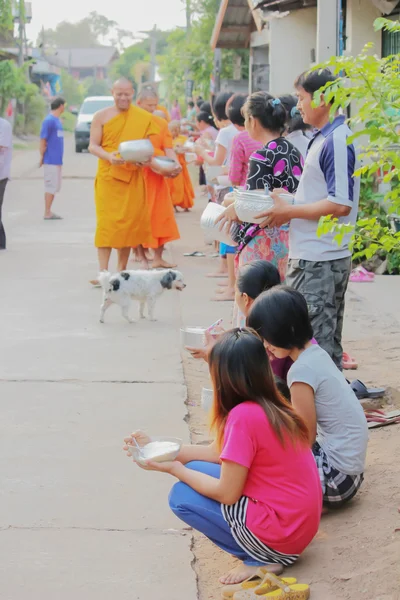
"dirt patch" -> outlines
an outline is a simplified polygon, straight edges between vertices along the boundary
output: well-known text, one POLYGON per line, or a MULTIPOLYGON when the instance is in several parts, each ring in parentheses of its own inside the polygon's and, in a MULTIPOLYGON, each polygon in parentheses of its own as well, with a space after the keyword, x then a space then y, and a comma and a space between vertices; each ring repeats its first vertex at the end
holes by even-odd
MULTIPOLYGON (((287 569, 286 573, 311 586, 313 600, 400 600, 400 532, 394 532, 400 525, 398 509, 400 505, 400 424, 371 430, 364 484, 355 499, 346 507, 323 517, 318 535, 294 567, 287 569)), ((398 305, 400 277, 378 277, 375 284, 353 285, 348 292, 345 331, 345 350, 357 358, 361 368, 346 375, 351 379, 358 378, 369 384, 389 386, 390 390, 384 404, 385 408, 400 408, 399 376, 400 360, 400 329, 398 305)), ((206 278, 205 274, 214 268, 216 261, 209 258, 190 258, 187 272, 194 286, 195 295, 185 296, 182 307, 183 320, 186 325, 210 323, 222 316, 228 327, 232 303, 209 303, 216 282, 206 278)), ((194 565, 198 578, 200 600, 220 598, 219 576, 235 564, 234 560, 217 548, 202 536, 195 533, 193 548, 195 559, 194 565)), ((206 364, 184 356, 183 361, 188 393, 189 425, 193 443, 205 443, 208 439, 207 417, 200 405, 201 387, 209 387, 208 370, 206 364)), ((211 248, 204 246, 198 222, 203 202, 200 201, 191 215, 179 217, 179 223, 186 217, 183 240, 178 246, 179 253, 200 250, 210 254, 211 248)))

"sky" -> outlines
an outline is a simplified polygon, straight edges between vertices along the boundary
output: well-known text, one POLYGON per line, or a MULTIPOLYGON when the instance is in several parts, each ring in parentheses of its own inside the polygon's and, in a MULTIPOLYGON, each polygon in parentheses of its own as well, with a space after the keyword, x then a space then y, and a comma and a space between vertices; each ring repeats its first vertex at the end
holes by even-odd
POLYGON ((135 33, 144 30, 152 29, 155 24, 160 29, 167 30, 177 26, 185 26, 185 18, 184 5, 182 0, 134 0, 127 2, 114 2, 107 0, 64 0, 60 2, 45 0, 32 0, 32 23, 26 27, 28 40, 36 42, 38 34, 42 28, 53 28, 61 21, 66 20, 72 22, 78 21, 85 17, 92 11, 96 11, 110 19, 117 21, 121 28, 130 30, 135 33))

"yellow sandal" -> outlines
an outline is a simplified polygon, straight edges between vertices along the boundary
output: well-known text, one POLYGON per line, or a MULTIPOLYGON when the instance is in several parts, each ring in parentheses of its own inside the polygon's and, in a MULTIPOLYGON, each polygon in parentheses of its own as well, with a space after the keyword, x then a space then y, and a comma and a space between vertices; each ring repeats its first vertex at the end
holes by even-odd
MULTIPOLYGON (((240 600, 244 600, 258 598, 262 600, 261 596, 269 592, 277 589, 277 585, 271 582, 270 576, 271 574, 260 569, 256 576, 239 584, 235 584, 230 586, 225 586, 230 589, 224 589, 222 592, 222 599, 225 600, 229 599, 240 600)), ((296 578, 282 578, 281 580, 286 585, 291 585, 297 582, 296 578)))
POLYGON ((267 573, 261 586, 254 590, 249 589, 245 591, 234 593, 234 600, 262 600, 266 599, 281 600, 308 600, 310 596, 310 588, 308 584, 297 584, 295 579, 293 583, 288 581, 294 578, 279 578, 271 573, 267 573), (268 583, 270 587, 269 590, 265 589, 268 583))

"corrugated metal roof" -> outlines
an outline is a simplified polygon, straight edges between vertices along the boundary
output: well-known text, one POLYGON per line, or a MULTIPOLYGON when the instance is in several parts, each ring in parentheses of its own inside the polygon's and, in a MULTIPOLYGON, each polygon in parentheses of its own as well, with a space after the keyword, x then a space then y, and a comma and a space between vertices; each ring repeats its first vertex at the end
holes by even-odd
POLYGON ((116 48, 104 46, 103 47, 85 48, 61 48, 57 50, 56 55, 62 62, 65 68, 83 68, 104 67, 108 66, 114 57, 118 58, 118 52, 116 48))
POLYGON ((249 5, 249 0, 221 0, 221 4, 212 36, 211 41, 212 48, 244 48, 249 45, 250 35, 251 31, 255 28, 253 15, 249 5))
POLYGON ((283 11, 292 10, 297 10, 303 8, 313 7, 317 6, 317 0, 255 0, 255 8, 261 8, 265 10, 283 11))

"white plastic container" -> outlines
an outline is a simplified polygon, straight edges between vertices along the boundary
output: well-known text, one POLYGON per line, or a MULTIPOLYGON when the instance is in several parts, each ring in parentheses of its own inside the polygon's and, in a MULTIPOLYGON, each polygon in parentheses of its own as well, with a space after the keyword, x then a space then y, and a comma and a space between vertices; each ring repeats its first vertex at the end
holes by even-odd
POLYGON ((196 161, 197 159, 197 157, 196 153, 192 152, 185 152, 185 159, 187 163, 191 163, 196 161))
POLYGON ((226 224, 221 231, 220 227, 220 223, 216 223, 216 220, 226 209, 222 206, 213 202, 209 202, 201 217, 200 224, 205 233, 207 241, 208 240, 218 241, 231 246, 235 246, 238 244, 233 241, 230 232, 232 227, 226 224))
MULTIPOLYGON (((256 215, 264 212, 273 206, 274 202, 271 196, 267 195, 264 190, 245 191, 235 190, 235 210, 238 217, 241 221, 256 224, 261 224, 265 219, 265 217, 256 219, 256 215)), ((283 193, 279 195, 289 203, 293 203, 293 196, 287 193, 283 193)))
POLYGON ((197 348, 204 347, 206 342, 205 337, 206 328, 201 326, 188 326, 180 329, 182 347, 184 348, 188 346, 190 347, 197 348))
POLYGON ((202 388, 201 399, 201 403, 203 410, 207 413, 210 411, 213 403, 213 390, 211 389, 206 388, 202 388))
POLYGON ((221 166, 209 166, 205 165, 205 171, 207 182, 208 183, 217 182, 219 176, 223 175, 222 171, 223 167, 221 166))
POLYGON ((182 445, 182 440, 177 438, 163 437, 151 437, 149 443, 141 447, 140 451, 135 445, 129 447, 129 452, 135 461, 140 464, 145 465, 146 461, 159 462, 174 461, 178 455, 182 445))

